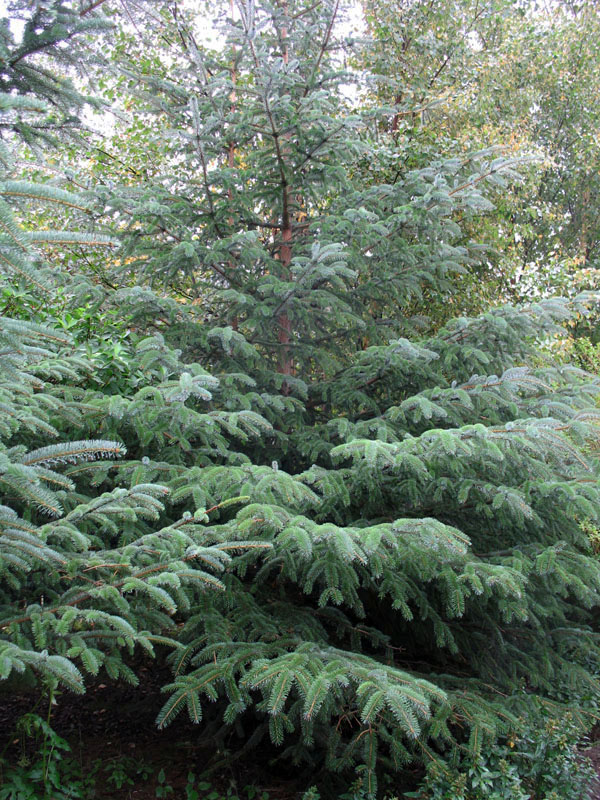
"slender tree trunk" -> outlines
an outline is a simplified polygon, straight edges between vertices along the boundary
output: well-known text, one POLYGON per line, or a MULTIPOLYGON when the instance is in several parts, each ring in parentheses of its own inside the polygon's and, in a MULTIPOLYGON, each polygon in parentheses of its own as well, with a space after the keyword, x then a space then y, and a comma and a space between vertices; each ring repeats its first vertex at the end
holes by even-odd
MULTIPOLYGON (((290 267, 292 256, 293 235, 291 205, 291 190, 286 180, 282 185, 282 222, 281 233, 282 243, 279 249, 279 257, 282 267, 282 278, 287 281, 290 276, 290 267)), ((294 366, 292 352, 289 346, 292 336, 291 321, 285 307, 276 319, 278 330, 278 340, 281 346, 279 353, 279 372, 285 375, 292 375, 294 366)), ((290 62, 287 44, 288 29, 284 27, 281 31, 283 51, 283 60, 286 65, 290 62)), ((289 388, 285 382, 282 387, 283 394, 289 393, 289 388)), ((287 13, 287 5, 284 0, 284 13, 287 13)))
MULTIPOLYGON (((233 58, 231 68, 231 79, 233 87, 231 94, 231 110, 232 116, 236 113, 237 95, 236 88, 237 82, 236 59, 236 49, 234 45, 233 50, 233 58)), ((228 148, 228 156, 227 161, 229 169, 233 170, 235 162, 235 155, 236 147, 235 142, 231 141, 228 148)), ((237 332, 239 328, 239 320, 236 314, 232 320, 232 328, 237 332)), ((234 0, 230 0, 230 10, 231 18, 234 19, 234 0)), ((233 203, 233 192, 230 186, 228 190, 228 196, 231 206, 233 203)), ((231 226, 233 226, 234 219, 231 216, 229 220, 231 226)), ((234 263, 230 260, 229 264, 230 268, 234 269, 234 263)))
MULTIPOLYGON (((283 310, 277 317, 278 333, 278 340, 281 345, 279 356, 279 371, 285 375, 293 375, 293 359, 289 345, 291 341, 291 323, 287 311, 283 310)), ((282 244, 279 251, 279 258, 282 264, 284 277, 289 277, 289 268, 292 256, 292 232, 291 223, 288 218, 288 224, 282 229, 282 244)))
POLYGON ((588 212, 590 204, 591 194, 588 183, 583 190, 581 199, 582 203, 580 234, 580 256, 583 263, 587 262, 589 255, 589 223, 588 212))

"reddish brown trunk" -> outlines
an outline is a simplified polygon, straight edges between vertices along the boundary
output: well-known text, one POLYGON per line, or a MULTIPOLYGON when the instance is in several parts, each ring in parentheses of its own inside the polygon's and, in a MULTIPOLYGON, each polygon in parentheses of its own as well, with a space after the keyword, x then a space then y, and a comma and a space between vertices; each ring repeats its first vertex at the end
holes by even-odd
POLYGON ((590 189, 587 185, 582 192, 582 206, 581 219, 580 242, 580 258, 583 263, 587 262, 589 255, 588 226, 589 224, 588 213, 591 197, 590 189))
MULTIPOLYGON (((391 129, 392 134, 396 135, 398 131, 400 116, 399 110, 397 111, 393 118, 391 129)), ((395 97, 394 102, 395 106, 399 106, 402 100, 402 96, 400 94, 395 97)))
MULTIPOLYGON (((235 62, 236 56, 236 49, 234 45, 233 50, 233 60, 230 73, 233 87, 230 97, 231 103, 231 112, 232 116, 236 110, 237 94, 236 90, 237 80, 237 75, 235 62)), ((228 164, 229 168, 233 168, 234 164, 235 150, 235 143, 230 141, 228 153, 228 164)), ((230 0, 230 12, 233 20, 234 15, 234 4, 233 0, 230 0)), ((232 198, 232 190, 229 188, 229 197, 232 198)))
MULTIPOLYGON (((282 279, 289 280, 289 269, 292 257, 292 222, 290 208, 291 191, 288 185, 282 185, 282 242, 279 252, 279 257, 282 267, 282 279)), ((278 328, 278 340, 281 346, 279 353, 279 373, 286 375, 293 375, 293 360, 290 345, 292 336, 291 323, 287 311, 283 310, 278 316, 276 320, 278 328)), ((287 44, 288 27, 283 27, 282 31, 283 61, 287 65, 289 61, 289 56, 287 44)), ((285 395, 290 391, 286 381, 282 386, 282 391, 285 395)), ((283 7, 287 12, 287 4, 284 0, 283 7)))
MULTIPOLYGON (((293 375, 293 361, 289 345, 291 341, 291 323, 287 312, 283 311, 277 318, 278 334, 278 340, 281 345, 279 356, 279 372, 285 375, 293 375)), ((282 236, 283 242, 279 251, 279 259, 283 268, 283 278, 289 277, 289 266, 291 262, 292 254, 292 230, 290 225, 282 230, 282 236)), ((284 383, 284 392, 286 387, 284 383)))
MULTIPOLYGON (((234 46, 233 51, 233 61, 231 69, 231 78, 233 87, 230 98, 231 100, 231 112, 233 116, 236 109, 237 93, 236 94, 237 75, 235 65, 236 48, 234 46)), ((235 162, 235 144, 233 141, 229 144, 227 161, 229 169, 233 169, 235 162)), ((239 328, 239 320, 236 314, 232 320, 232 329, 237 332, 239 328)), ((230 0, 230 9, 232 20, 234 16, 234 0, 230 0)), ((233 198, 233 193, 231 188, 228 189, 228 197, 231 205, 233 198)), ((233 270, 235 266, 233 261, 229 260, 229 267, 233 270)), ((230 225, 233 226, 234 220, 230 216, 229 221, 230 225)))

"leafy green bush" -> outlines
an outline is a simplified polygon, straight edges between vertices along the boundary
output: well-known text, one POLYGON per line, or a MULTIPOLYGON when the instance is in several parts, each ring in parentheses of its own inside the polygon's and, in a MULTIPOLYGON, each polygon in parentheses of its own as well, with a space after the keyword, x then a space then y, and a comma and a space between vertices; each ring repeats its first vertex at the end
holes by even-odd
POLYGON ((421 788, 404 796, 431 800, 584 800, 589 797, 590 786, 595 776, 595 770, 579 749, 582 742, 582 726, 569 712, 558 718, 532 706, 530 715, 523 719, 518 733, 482 751, 478 757, 465 757, 455 769, 448 764, 438 764, 431 767, 421 788))
POLYGON ((584 369, 595 374, 600 374, 600 346, 598 343, 594 344, 588 337, 578 337, 573 340, 572 345, 572 359, 584 369))
POLYGON ((83 774, 80 764, 67 756, 71 748, 68 743, 53 730, 48 721, 33 712, 21 716, 17 723, 15 733, 20 740, 21 754, 15 763, 10 764, 0 755, 0 800, 85 800, 94 796, 94 787, 95 781, 93 773, 83 774))

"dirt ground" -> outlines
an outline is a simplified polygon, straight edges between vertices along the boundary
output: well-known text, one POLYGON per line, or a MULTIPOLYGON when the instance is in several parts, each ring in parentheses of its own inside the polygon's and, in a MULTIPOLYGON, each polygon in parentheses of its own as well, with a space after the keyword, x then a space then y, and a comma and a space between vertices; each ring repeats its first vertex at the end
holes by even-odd
POLYGON ((584 750, 582 754, 590 759, 598 776, 590 794, 590 800, 600 800, 600 741, 596 741, 591 748, 584 750))
MULTIPOLYGON (((279 772, 271 772, 267 763, 257 761, 255 752, 252 758, 233 766, 226 752, 222 753, 223 766, 219 767, 220 755, 213 740, 202 736, 203 726, 193 725, 183 714, 170 726, 162 731, 156 730, 155 717, 166 697, 160 693, 160 686, 168 682, 168 675, 158 676, 155 665, 153 669, 138 669, 140 686, 98 683, 89 687, 83 698, 64 692, 52 713, 51 724, 54 730, 72 746, 70 756, 80 763, 84 772, 95 771, 97 797, 109 800, 155 800, 158 773, 164 769, 167 783, 175 790, 168 796, 174 800, 185 797, 184 789, 190 772, 198 776, 204 773, 208 764, 217 766, 210 776, 211 789, 226 797, 228 790, 243 797, 245 786, 254 786, 269 794, 269 800, 296 800, 298 783, 279 772), (119 790, 110 781, 111 765, 125 764, 136 785, 132 787, 126 784, 119 790)), ((14 765, 23 754, 22 745, 14 733, 16 719, 33 708, 31 698, 0 697, 0 752, 7 746, 5 755, 14 765)), ((45 717, 47 706, 35 711, 45 717)))
MULTIPOLYGON (((168 682, 168 676, 158 674, 155 666, 138 669, 141 685, 135 688, 125 684, 105 684, 99 681, 90 687, 84 697, 64 693, 52 713, 51 723, 54 730, 71 744, 72 751, 70 755, 80 763, 84 771, 95 770, 97 798, 104 800, 156 800, 157 774, 164 769, 167 782, 174 790, 169 796, 173 800, 184 798, 188 773, 201 776, 209 766, 211 789, 201 799, 215 790, 222 799, 230 792, 245 800, 250 798, 244 787, 251 786, 259 790, 255 800, 267 792, 269 800, 298 800, 302 793, 299 787, 318 782, 318 776, 304 775, 290 769, 272 764, 258 747, 245 759, 234 763, 227 751, 227 741, 221 751, 215 745, 215 739, 203 734, 203 726, 194 725, 182 714, 173 725, 162 731, 156 730, 155 717, 164 700, 159 688, 168 682), (125 764, 134 786, 125 784, 119 789, 110 781, 111 765, 125 764)), ((0 697, 0 753, 6 746, 5 757, 17 759, 22 753, 22 745, 14 734, 15 720, 32 709, 31 698, 0 697)), ((592 745, 581 752, 592 761, 598 777, 588 800, 600 800, 600 725, 592 734, 592 745)), ((239 750, 239 740, 232 744, 232 752, 239 750)), ((43 716, 46 710, 39 708, 36 712, 43 716)))

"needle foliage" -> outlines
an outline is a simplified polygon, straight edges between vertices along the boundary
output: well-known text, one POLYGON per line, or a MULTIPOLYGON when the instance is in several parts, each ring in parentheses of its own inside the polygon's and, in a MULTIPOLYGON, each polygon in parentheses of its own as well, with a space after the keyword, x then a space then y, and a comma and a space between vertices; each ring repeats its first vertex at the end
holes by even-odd
MULTIPOLYGON (((144 29, 169 43, 139 60, 127 30, 117 40, 113 85, 127 94, 149 140, 161 136, 162 157, 124 186, 100 185, 87 201, 103 206, 122 248, 103 268, 110 290, 87 286, 98 328, 69 331, 53 311, 2 318, 0 325, 0 544, 0 677, 50 681, 83 693, 88 675, 135 680, 136 652, 165 653, 173 673, 156 720, 161 729, 184 713, 218 741, 238 742, 236 756, 261 745, 314 769, 360 774, 366 794, 375 795, 380 772, 477 754, 517 726, 524 698, 553 700, 593 693, 600 651, 595 616, 600 597, 600 567, 588 534, 599 519, 597 379, 570 365, 554 365, 536 353, 571 315, 584 313, 590 298, 494 308, 477 318, 454 318, 437 331, 412 312, 425 291, 448 297, 478 256, 478 246, 463 239, 461 219, 491 210, 484 187, 507 180, 515 166, 486 153, 439 161, 413 171, 397 161, 388 108, 359 113, 348 95, 343 53, 357 44, 338 35, 338 3, 275 2, 240 3, 223 23, 225 44, 216 51, 197 43, 193 19, 154 5, 144 29), (119 355, 107 356, 106 341, 119 338, 119 355), (102 323, 109 309, 119 308, 120 322, 102 323)), ((31 231, 20 196, 51 203, 67 202, 66 190, 46 184, 25 189, 8 174, 1 184, 7 286, 38 291, 44 272, 37 253, 51 233, 31 231)), ((39 101, 34 84, 10 96, 8 116, 39 101)), ((61 4, 45 4, 68 17, 64 27, 82 17, 61 4)), ((81 297, 80 285, 63 278, 71 302, 81 297)))

